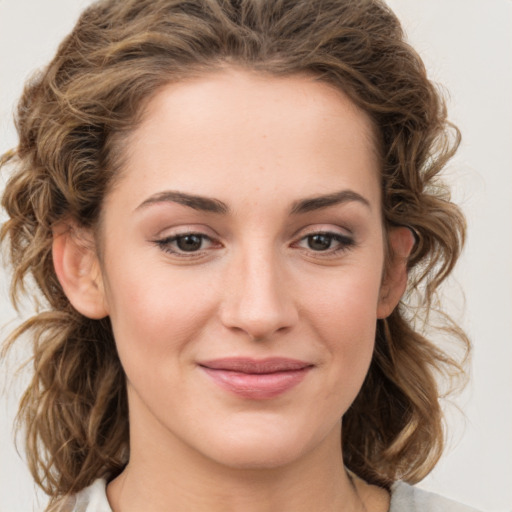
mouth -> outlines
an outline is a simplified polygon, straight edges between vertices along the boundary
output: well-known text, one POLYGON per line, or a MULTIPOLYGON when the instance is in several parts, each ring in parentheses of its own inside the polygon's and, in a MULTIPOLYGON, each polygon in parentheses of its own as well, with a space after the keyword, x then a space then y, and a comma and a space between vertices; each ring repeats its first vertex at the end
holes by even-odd
POLYGON ((303 361, 286 358, 270 358, 262 360, 257 360, 249 358, 224 358, 199 363, 199 367, 221 388, 242 398, 254 400, 268 400, 283 394, 298 385, 303 380, 314 365, 303 361))

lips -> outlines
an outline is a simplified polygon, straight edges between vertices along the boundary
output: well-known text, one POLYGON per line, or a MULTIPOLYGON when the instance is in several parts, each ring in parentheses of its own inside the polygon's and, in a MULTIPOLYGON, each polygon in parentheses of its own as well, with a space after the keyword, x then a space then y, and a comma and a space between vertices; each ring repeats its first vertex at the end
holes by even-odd
POLYGON ((286 358, 270 358, 262 360, 258 360, 247 358, 225 358, 202 362, 198 365, 218 386, 227 391, 246 399, 259 400, 268 400, 283 394, 298 385, 306 376, 309 371, 313 368, 312 364, 302 361, 286 358))

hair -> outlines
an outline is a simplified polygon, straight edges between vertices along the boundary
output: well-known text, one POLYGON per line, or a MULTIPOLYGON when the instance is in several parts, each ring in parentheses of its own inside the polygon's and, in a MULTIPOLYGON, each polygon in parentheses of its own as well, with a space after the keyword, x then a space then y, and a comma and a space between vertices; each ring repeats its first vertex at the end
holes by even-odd
POLYGON ((460 133, 448 120, 443 96, 428 78, 420 57, 407 43, 399 21, 383 2, 375 0, 103 0, 86 9, 50 64, 27 84, 17 110, 18 147, 3 157, 14 166, 1 202, 9 217, 1 232, 13 269, 11 297, 16 306, 22 294, 37 294, 43 305, 8 338, 4 351, 27 333, 33 345, 33 377, 20 403, 18 421, 24 428, 29 467, 36 481, 53 500, 78 491, 99 477, 113 478, 123 470, 129 456, 129 432, 125 378, 117 353, 109 319, 93 320, 82 316, 70 305, 55 274, 52 261, 52 226, 66 218, 84 227, 96 228, 104 200, 120 171, 124 140, 140 121, 146 103, 165 84, 231 66, 277 76, 307 74, 337 87, 371 118, 376 129, 381 160, 383 225, 410 227, 417 240, 409 262, 408 293, 388 319, 378 321, 373 360, 360 393, 343 418, 343 453, 346 466, 367 481, 388 487, 397 478, 416 483, 432 470, 442 451, 444 439, 439 379, 463 375, 462 363, 470 345, 463 332, 448 318, 446 326, 463 350, 461 358, 451 357, 430 340, 423 322, 434 308, 438 287, 450 273, 461 252, 465 233, 464 217, 437 176, 459 145, 460 133))

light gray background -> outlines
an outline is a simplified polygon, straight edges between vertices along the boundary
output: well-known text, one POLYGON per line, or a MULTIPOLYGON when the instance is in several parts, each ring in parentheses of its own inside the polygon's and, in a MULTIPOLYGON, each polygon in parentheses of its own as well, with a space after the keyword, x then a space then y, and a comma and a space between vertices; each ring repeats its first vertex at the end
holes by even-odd
MULTIPOLYGON (((468 331, 474 344, 471 386, 456 400, 464 415, 451 408, 448 414, 450 432, 448 452, 433 473, 420 485, 424 487, 490 512, 512 512, 512 177, 512 0, 390 0, 389 4, 403 21, 410 40, 423 56, 432 78, 444 84, 450 93, 450 114, 463 132, 463 143, 460 152, 449 168, 449 178, 454 186, 454 197, 464 208, 469 224, 469 237, 465 253, 454 278, 448 286, 449 307, 468 331), (461 294, 461 288, 465 294, 465 306, 461 294)), ((80 11, 89 0, 0 0, 0 154, 17 143, 12 121, 12 112, 25 80, 33 70, 49 60, 63 36, 70 30, 80 11)), ((0 512, 24 512, 38 509, 31 477, 15 451, 12 441, 12 424, 15 406, 24 382, 13 382, 12 372, 6 375, 3 367, 0 385, 7 385, 7 393, 0 398, 0 512)), ((6 278, 3 271, 0 277, 0 320, 3 338, 16 315, 8 304, 6 278)), ((0 183, 6 182, 3 174, 0 183)))

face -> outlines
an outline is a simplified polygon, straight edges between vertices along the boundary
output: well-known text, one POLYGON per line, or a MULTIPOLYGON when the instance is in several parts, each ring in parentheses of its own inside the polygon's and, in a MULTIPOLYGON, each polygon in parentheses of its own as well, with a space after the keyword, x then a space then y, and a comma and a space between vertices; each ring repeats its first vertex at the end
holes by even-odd
POLYGON ((115 187, 105 199, 101 233, 101 273, 105 312, 111 319, 119 355, 127 377, 132 450, 168 447, 185 451, 233 467, 268 467, 289 463, 327 443, 339 444, 341 418, 361 388, 372 356, 377 318, 383 315, 382 284, 384 253, 378 163, 369 119, 339 91, 306 77, 273 78, 232 70, 165 87, 150 101, 143 121, 126 143, 126 164, 115 187))

